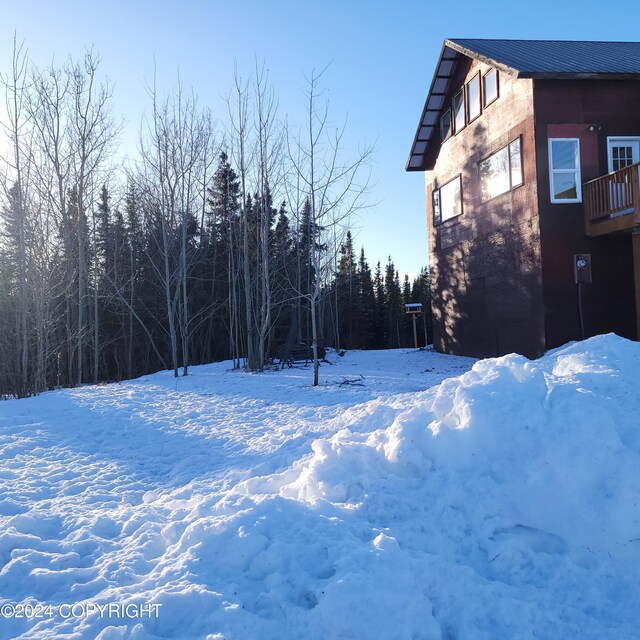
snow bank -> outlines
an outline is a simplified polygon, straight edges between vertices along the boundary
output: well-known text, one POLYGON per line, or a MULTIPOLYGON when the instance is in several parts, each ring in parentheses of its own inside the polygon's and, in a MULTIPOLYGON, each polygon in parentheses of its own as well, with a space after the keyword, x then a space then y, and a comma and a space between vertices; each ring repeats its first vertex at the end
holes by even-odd
POLYGON ((106 619, 93 615, 81 620, 0 620, 0 637, 133 639, 170 638, 246 639, 291 638, 371 638, 407 640, 546 638, 640 638, 637 609, 640 590, 640 398, 636 389, 640 366, 640 345, 610 335, 567 346, 533 362, 516 355, 475 362, 426 352, 353 353, 337 363, 325 388, 312 390, 292 373, 242 377, 218 367, 201 369, 180 393, 156 378, 3 404, 1 486, 15 488, 0 494, 0 601, 110 602, 154 602, 162 605, 157 619, 106 619), (69 420, 54 424, 44 416, 57 406, 85 424, 82 440, 73 435, 69 420), (363 388, 339 384, 347 375, 364 374, 363 388), (72 396, 76 408, 64 407, 72 396))

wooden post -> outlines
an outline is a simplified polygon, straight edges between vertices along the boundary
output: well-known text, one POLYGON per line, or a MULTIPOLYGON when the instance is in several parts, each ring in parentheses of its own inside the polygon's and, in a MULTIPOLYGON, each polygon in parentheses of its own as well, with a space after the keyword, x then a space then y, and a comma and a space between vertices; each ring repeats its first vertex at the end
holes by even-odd
POLYGON ((417 317, 416 319, 417 314, 413 314, 412 318, 413 322, 414 347, 417 349, 418 348, 417 335, 416 323, 417 317))
POLYGON ((634 284, 635 292, 636 319, 637 335, 635 339, 640 340, 640 228, 635 228, 632 233, 633 253, 634 284))

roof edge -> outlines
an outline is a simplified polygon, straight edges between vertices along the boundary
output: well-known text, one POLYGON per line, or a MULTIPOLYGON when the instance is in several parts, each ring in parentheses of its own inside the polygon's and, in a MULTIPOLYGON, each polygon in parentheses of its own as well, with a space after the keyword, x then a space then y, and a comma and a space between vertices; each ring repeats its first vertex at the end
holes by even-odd
POLYGON ((432 92, 435 83, 437 71, 447 48, 447 40, 443 44, 434 69, 430 86, 416 131, 409 155, 405 167, 405 171, 410 172, 423 172, 425 169, 421 166, 410 166, 411 160, 414 155, 414 149, 417 142, 420 130, 426 111, 428 102, 432 92))
POLYGON ((470 49, 459 44, 455 40, 449 39, 445 39, 445 46, 455 50, 470 58, 483 62, 497 68, 497 69, 517 78, 524 77, 520 71, 516 69, 487 56, 478 53, 470 49))

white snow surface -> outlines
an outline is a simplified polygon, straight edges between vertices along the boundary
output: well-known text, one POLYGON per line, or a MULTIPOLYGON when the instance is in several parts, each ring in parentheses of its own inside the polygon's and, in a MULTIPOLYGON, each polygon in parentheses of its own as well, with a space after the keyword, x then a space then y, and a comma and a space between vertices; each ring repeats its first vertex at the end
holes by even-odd
POLYGON ((0 605, 52 604, 54 614, 37 619, 0 617, 0 638, 197 639, 219 640, 316 639, 453 640, 640 638, 640 345, 609 334, 558 349, 533 362, 516 355, 479 361, 423 351, 350 352, 321 369, 322 386, 312 389, 310 367, 255 374, 230 371, 228 362, 194 368, 188 377, 175 380, 167 371, 122 383, 48 392, 36 398, 0 402, 0 605), (158 603, 158 616, 138 618, 99 615, 61 617, 60 604, 158 603))

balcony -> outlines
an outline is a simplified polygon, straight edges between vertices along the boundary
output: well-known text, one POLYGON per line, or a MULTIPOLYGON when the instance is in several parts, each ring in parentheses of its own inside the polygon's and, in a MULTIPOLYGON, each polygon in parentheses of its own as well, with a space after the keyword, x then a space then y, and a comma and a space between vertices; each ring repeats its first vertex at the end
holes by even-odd
POLYGON ((640 194, 639 181, 640 163, 636 163, 583 184, 583 196, 585 223, 585 231, 588 236, 597 236, 617 232, 631 230, 640 226, 640 194))

